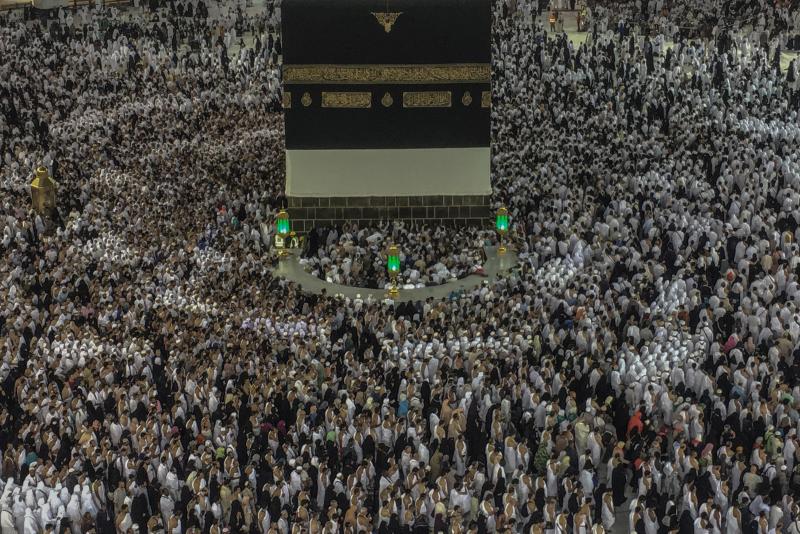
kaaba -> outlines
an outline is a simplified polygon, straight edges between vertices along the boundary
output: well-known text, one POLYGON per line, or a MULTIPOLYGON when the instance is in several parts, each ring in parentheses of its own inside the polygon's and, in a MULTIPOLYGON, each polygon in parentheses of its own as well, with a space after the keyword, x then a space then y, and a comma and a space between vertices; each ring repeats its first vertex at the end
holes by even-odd
POLYGON ((490 171, 490 117, 491 97, 490 40, 491 14, 489 0, 283 0, 282 7, 283 72, 283 102, 286 138, 286 195, 295 230, 306 231, 316 225, 330 225, 350 220, 365 223, 396 220, 467 225, 484 225, 489 219, 490 171))

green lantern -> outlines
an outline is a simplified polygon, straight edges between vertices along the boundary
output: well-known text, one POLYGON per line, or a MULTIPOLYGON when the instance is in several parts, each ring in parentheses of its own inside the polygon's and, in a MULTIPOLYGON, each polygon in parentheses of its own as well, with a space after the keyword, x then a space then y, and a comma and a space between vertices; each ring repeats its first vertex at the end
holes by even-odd
POLYGON ((387 263, 387 269, 389 273, 395 275, 400 272, 400 263, 399 250, 397 246, 393 245, 388 248, 387 263))
POLYGON ((278 214, 276 218, 276 226, 277 234, 284 238, 287 235, 291 232, 290 226, 290 222, 288 214, 285 210, 281 210, 278 214))
POLYGON ((503 233, 508 231, 509 225, 509 220, 508 211, 504 206, 498 209, 496 217, 496 228, 499 233, 503 233))
POLYGON ((388 293, 388 297, 395 299, 399 296, 399 290, 397 286, 397 281, 400 271, 400 261, 399 250, 396 245, 392 245, 388 248, 387 255, 387 271, 391 282, 391 286, 388 293))
POLYGON ((497 212, 496 217, 496 228, 499 238, 498 254, 504 254, 507 250, 507 249, 503 242, 503 236, 509 231, 509 219, 508 210, 504 207, 500 207, 497 212))
POLYGON ((284 210, 281 210, 276 217, 276 246, 279 259, 283 259, 289 256, 288 247, 288 238, 291 233, 291 227, 288 213, 284 210))

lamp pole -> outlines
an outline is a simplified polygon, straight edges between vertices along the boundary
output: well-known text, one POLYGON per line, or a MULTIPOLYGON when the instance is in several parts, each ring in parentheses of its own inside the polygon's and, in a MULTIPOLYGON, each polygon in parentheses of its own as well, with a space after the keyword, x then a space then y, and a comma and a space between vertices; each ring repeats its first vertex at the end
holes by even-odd
POLYGON ((56 183, 50 176, 46 167, 40 166, 35 171, 33 180, 30 185, 32 205, 35 211, 44 217, 52 215, 53 210, 56 208, 56 183))
POLYGON ((508 232, 509 226, 509 221, 508 210, 503 206, 497 210, 496 219, 496 228, 499 238, 498 254, 504 254, 507 250, 506 246, 503 243, 503 236, 508 232))
POLYGON ((286 240, 291 232, 290 227, 290 221, 288 213, 283 209, 279 211, 276 217, 276 230, 277 234, 281 239, 281 245, 278 252, 278 257, 282 259, 288 256, 288 253, 286 240))
POLYGON ((388 296, 393 299, 397 298, 399 295, 399 290, 397 286, 397 280, 400 270, 400 261, 399 250, 396 245, 392 245, 388 248, 387 255, 387 272, 391 281, 391 286, 388 292, 388 296))

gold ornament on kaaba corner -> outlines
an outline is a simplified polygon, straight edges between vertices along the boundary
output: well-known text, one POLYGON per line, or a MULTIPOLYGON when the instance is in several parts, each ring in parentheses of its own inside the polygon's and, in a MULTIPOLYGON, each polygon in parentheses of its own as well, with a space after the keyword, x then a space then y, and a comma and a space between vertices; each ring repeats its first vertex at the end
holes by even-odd
POLYGON ((472 97, 469 91, 465 91, 465 92, 462 97, 461 101, 464 106, 470 106, 472 102, 472 97))
POLYGON ((394 24, 402 12, 372 12, 372 15, 376 18, 378 22, 383 28, 386 33, 390 33, 394 24))
POLYGON ((491 105, 491 92, 489 91, 483 91, 481 97, 481 107, 484 108, 489 108, 491 105))
POLYGON ((286 90, 283 94, 282 108, 286 109, 290 109, 292 101, 291 97, 291 93, 287 91, 286 90))
POLYGON ((301 102, 304 107, 306 107, 310 106, 312 102, 312 98, 308 92, 305 92, 301 98, 301 102))
POLYGON ((390 93, 386 92, 383 96, 381 100, 382 105, 385 107, 390 107, 393 103, 393 99, 390 93))

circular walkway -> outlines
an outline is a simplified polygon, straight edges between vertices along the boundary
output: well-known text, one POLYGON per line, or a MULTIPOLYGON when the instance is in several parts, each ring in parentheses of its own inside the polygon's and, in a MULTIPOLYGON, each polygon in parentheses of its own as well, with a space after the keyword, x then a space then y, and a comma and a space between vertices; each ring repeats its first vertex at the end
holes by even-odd
MULTIPOLYGON (((468 291, 480 286, 483 281, 493 282, 499 275, 508 271, 518 263, 518 259, 515 253, 510 250, 501 255, 497 253, 496 247, 487 247, 485 251, 487 260, 483 264, 485 275, 470 275, 459 280, 440 285, 411 289, 401 289, 399 297, 393 300, 397 302, 420 301, 431 297, 437 300, 447 298, 452 292, 468 291)), ((297 255, 290 255, 282 260, 274 270, 274 274, 281 276, 298 284, 306 291, 319 294, 324 290, 329 295, 340 295, 352 299, 359 297, 365 299, 371 296, 375 300, 387 299, 387 289, 378 289, 362 288, 327 282, 316 277, 307 272, 299 262, 297 255)))

